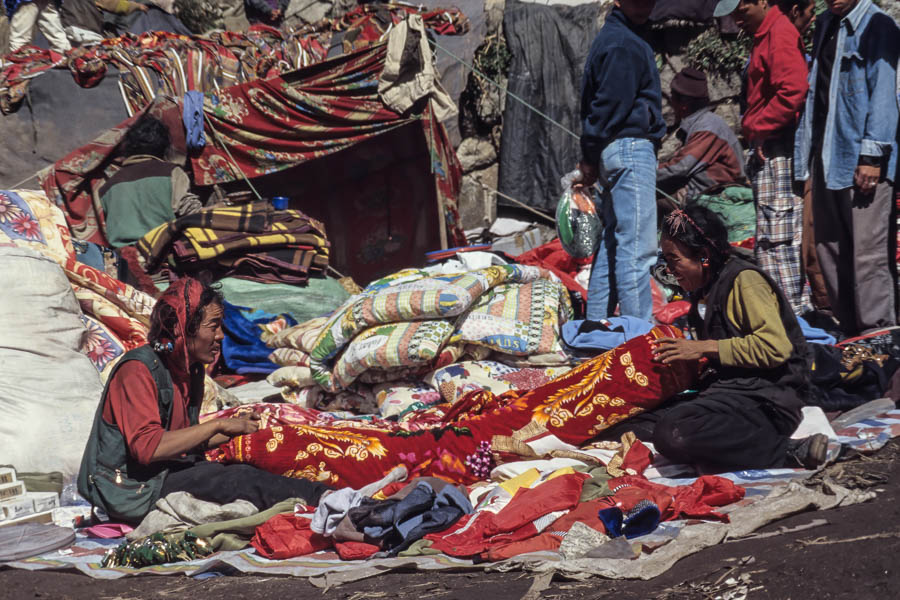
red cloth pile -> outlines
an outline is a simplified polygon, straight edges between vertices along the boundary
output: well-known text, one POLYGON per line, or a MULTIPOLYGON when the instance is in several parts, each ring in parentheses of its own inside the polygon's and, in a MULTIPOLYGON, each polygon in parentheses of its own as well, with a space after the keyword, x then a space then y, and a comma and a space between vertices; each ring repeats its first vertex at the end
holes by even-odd
MULTIPOLYGON (((716 476, 702 476, 689 486, 670 487, 654 483, 641 476, 625 476, 609 480, 608 487, 615 491, 612 495, 580 503, 583 483, 591 477, 583 473, 572 473, 554 477, 532 488, 521 488, 499 512, 483 510, 465 516, 444 532, 429 534, 423 538, 432 542, 431 548, 456 557, 477 557, 490 561, 499 561, 524 553, 545 550, 558 550, 566 534, 576 522, 581 522, 598 531, 606 533, 605 527, 597 513, 613 506, 627 513, 641 502, 651 502, 659 509, 661 521, 688 518, 706 519, 728 522, 728 516, 715 511, 715 507, 724 506, 742 500, 746 491, 729 480, 716 476)), ((378 546, 360 542, 338 542, 311 531, 309 518, 295 515, 277 515, 257 529, 251 544, 262 556, 272 559, 287 559, 334 548, 343 560, 366 559, 380 550, 378 546)))
POLYGON ((592 258, 582 259, 576 259, 570 256, 562 247, 560 240, 557 238, 548 243, 515 257, 515 261, 521 264, 537 266, 547 269, 559 277, 561 281, 569 291, 580 294, 585 301, 587 301, 587 290, 576 282, 575 278, 581 266, 591 263, 592 258))
POLYGON ((335 542, 330 538, 314 532, 310 529, 311 520, 307 517, 288 514, 281 514, 272 518, 257 529, 250 543, 261 556, 270 559, 287 559, 334 548, 342 560, 361 560, 371 556, 381 549, 377 546, 361 542, 335 542))

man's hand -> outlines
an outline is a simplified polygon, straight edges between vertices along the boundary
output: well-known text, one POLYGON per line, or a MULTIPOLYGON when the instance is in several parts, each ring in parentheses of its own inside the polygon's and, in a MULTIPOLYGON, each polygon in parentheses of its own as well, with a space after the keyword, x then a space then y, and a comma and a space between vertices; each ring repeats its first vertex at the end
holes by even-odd
POLYGON ((763 145, 761 143, 755 147, 754 151, 754 155, 762 164, 767 158, 763 149, 763 145))
POLYGON ((582 175, 580 179, 573 182, 575 184, 580 184, 589 188, 598 180, 598 170, 597 166, 591 164, 583 161, 578 164, 578 168, 582 175))
POLYGON ((706 356, 714 356, 718 354, 718 344, 716 340, 689 340, 678 338, 660 338, 654 342, 652 351, 654 360, 666 364, 681 360, 698 360, 706 356))
POLYGON ((273 21, 277 21, 281 16, 282 12, 280 8, 278 9, 274 9, 270 14, 270 19, 273 21))
POLYGON ((259 415, 254 413, 249 415, 245 418, 225 418, 217 420, 218 432, 228 437, 232 437, 254 433, 259 429, 259 415))
POLYGON ((136 9, 143 12, 147 12, 149 9, 149 7, 150 6, 138 3, 136 9))
POLYGON ((854 178, 854 182, 858 191, 864 194, 870 194, 874 193, 877 184, 880 178, 881 168, 877 166, 858 165, 855 171, 854 178))

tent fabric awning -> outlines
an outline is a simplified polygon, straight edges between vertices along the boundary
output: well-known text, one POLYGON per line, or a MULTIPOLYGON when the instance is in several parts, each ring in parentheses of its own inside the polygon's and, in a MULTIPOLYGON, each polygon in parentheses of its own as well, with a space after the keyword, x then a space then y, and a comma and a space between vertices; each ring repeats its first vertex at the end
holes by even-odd
MULTIPOLYGON (((181 99, 160 96, 147 108, 41 172, 41 185, 48 195, 65 212, 75 238, 106 245, 102 210, 95 194, 104 181, 120 167, 122 157, 117 145, 141 115, 147 112, 161 119, 169 128, 174 150, 182 154, 182 162, 190 168, 198 185, 229 184, 247 178, 265 178, 304 164, 355 148, 363 142, 377 143, 377 137, 411 125, 423 132, 410 138, 413 154, 422 154, 423 160, 417 162, 408 176, 429 182, 427 186, 409 186, 419 192, 414 201, 436 206, 430 214, 440 222, 435 231, 439 234, 427 249, 465 244, 456 208, 462 172, 443 125, 435 117, 428 97, 403 116, 387 108, 378 97, 378 78, 385 60, 386 47, 384 42, 281 76, 249 82, 221 90, 218 94, 207 94, 204 103, 204 125, 207 143, 200 153, 186 158, 181 99)), ((402 188, 393 187, 391 194, 400 199, 402 188)), ((427 246, 425 240, 414 249, 418 253, 427 246)), ((405 261, 414 259, 411 247, 405 261)), ((356 173, 364 181, 365 173, 356 173)))
POLYGON ((382 43, 287 75, 243 84, 206 97, 204 103, 207 139, 216 138, 191 163, 197 185, 209 185, 241 179, 243 175, 251 178, 287 168, 341 150, 418 118, 399 115, 385 106, 378 97, 378 77, 385 60, 385 44, 382 43), (236 172, 227 152, 244 174, 236 172))

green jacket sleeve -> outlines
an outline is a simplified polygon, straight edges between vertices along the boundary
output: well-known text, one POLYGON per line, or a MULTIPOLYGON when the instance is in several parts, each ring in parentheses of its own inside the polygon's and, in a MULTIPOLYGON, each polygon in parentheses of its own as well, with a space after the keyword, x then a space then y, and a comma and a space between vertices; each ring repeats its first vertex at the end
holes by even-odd
POLYGON ((777 308, 778 296, 761 274, 751 270, 745 270, 738 275, 727 300, 726 309, 727 318, 741 332, 741 336, 718 341, 719 359, 722 366, 749 368, 774 368, 785 362, 790 355, 792 347, 777 308))

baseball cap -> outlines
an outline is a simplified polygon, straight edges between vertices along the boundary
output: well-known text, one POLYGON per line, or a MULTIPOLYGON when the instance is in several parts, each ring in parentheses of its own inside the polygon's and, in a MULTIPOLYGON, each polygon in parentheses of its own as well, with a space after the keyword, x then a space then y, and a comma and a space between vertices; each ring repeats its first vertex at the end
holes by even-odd
POLYGON ((740 0, 719 0, 714 10, 713 16, 718 18, 725 16, 731 13, 735 10, 738 5, 740 0))

